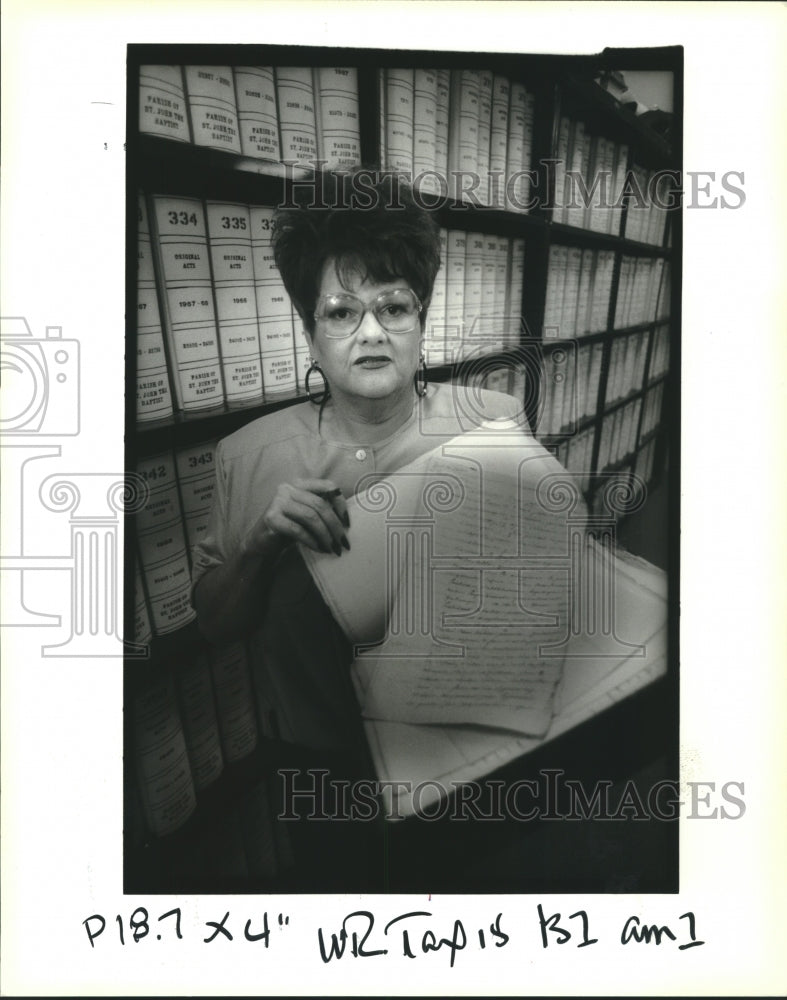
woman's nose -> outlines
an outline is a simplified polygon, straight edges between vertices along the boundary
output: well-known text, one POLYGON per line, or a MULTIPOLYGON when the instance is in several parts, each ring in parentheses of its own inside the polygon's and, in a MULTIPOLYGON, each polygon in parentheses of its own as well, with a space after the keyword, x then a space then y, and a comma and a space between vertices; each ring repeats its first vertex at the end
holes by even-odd
POLYGON ((362 319, 356 335, 363 340, 383 340, 386 335, 384 328, 381 325, 373 311, 369 308, 365 313, 362 319))

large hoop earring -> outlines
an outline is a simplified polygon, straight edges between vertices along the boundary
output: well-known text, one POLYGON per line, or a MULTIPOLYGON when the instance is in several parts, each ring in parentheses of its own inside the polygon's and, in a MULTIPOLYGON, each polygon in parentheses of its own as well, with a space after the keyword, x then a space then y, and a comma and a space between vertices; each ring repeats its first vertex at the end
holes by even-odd
POLYGON ((428 372, 424 355, 421 354, 419 362, 419 369, 416 373, 415 378, 415 389, 418 396, 423 397, 426 395, 428 382, 428 372))
POLYGON ((329 387, 326 379, 318 363, 315 359, 311 359, 311 363, 306 375, 305 382, 305 387, 308 398, 313 404, 318 405, 322 404, 325 400, 329 392, 329 387), (323 381, 323 388, 317 392, 313 392, 310 386, 310 379, 315 372, 319 374, 323 381))

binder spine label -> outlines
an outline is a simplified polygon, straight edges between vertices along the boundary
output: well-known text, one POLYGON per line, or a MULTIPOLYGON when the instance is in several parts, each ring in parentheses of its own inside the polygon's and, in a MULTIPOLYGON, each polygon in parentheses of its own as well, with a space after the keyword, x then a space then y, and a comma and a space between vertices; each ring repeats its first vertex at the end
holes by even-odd
POLYGON ((177 66, 142 65, 140 69, 139 112, 139 131, 144 134, 156 135, 182 142, 191 142, 191 134, 187 112, 181 69, 177 66))
POLYGON ((214 406, 222 402, 224 398, 204 214, 201 201, 155 196, 153 200, 162 275, 165 288, 168 330, 175 365, 181 405, 184 410, 194 410, 214 406))

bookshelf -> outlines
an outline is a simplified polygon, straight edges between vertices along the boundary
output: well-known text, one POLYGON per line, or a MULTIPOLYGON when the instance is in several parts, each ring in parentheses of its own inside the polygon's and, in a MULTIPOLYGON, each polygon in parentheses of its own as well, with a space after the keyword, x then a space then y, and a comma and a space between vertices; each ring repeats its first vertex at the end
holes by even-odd
MULTIPOLYGON (((677 457, 681 213, 639 208, 631 195, 606 212, 558 203, 565 178, 558 160, 589 178, 596 169, 607 170, 614 195, 629 174, 643 187, 654 173, 681 168, 680 135, 671 146, 592 81, 601 70, 639 60, 640 66, 675 72, 679 90, 681 58, 677 50, 610 51, 594 58, 321 49, 261 46, 130 46, 128 67, 127 283, 127 386, 135 385, 138 334, 138 195, 142 192, 149 216, 154 210, 153 196, 269 207, 282 203, 304 171, 241 151, 196 144, 187 87, 181 99, 192 126, 188 138, 140 132, 140 67, 225 67, 270 67, 353 68, 357 85, 357 162, 388 169, 399 164, 387 130, 390 79, 413 78, 413 104, 418 100, 416 73, 427 63, 451 85, 450 100, 464 101, 462 86, 477 80, 480 101, 486 88, 490 104, 488 169, 492 169, 496 86, 500 77, 510 86, 508 128, 513 118, 514 92, 526 94, 526 141, 513 157, 530 174, 528 192, 534 202, 527 212, 493 198, 491 186, 480 204, 449 190, 434 210, 442 229, 469 237, 481 233, 507 257, 507 295, 511 294, 515 240, 525 247, 520 301, 506 303, 506 331, 494 344, 430 362, 430 381, 479 380, 519 396, 535 435, 574 473, 592 510, 599 510, 601 489, 612 475, 626 482, 638 477, 649 490, 658 484, 669 456, 677 457)), ((133 392, 127 393, 126 460, 129 471, 150 466, 160 456, 171 456, 170 485, 183 513, 185 492, 175 467, 177 455, 209 446, 265 413, 307 403, 295 353, 293 387, 285 393, 262 392, 259 400, 244 406, 219 405, 193 412, 178 406, 171 341, 164 335, 172 413, 138 422, 133 392)), ((211 814, 236 802, 263 775, 265 758, 277 740, 257 702, 256 742, 247 760, 227 765, 216 783, 195 791, 191 809, 163 838, 155 836, 139 807, 135 773, 127 768, 127 842, 127 878, 145 879, 153 868, 163 873, 168 850, 177 853, 180 836, 192 846, 214 832, 211 814)), ((204 653, 205 645, 192 618, 162 629, 151 612, 151 586, 135 529, 126 534, 127 593, 132 593, 140 569, 134 608, 127 601, 126 633, 149 645, 150 657, 126 663, 126 700, 130 705, 165 674, 176 677, 204 653)), ((161 259, 157 257, 154 293, 162 311, 166 308, 161 259)), ((127 747, 138 745, 133 711, 126 718, 127 747)), ((256 885, 281 885, 270 869, 267 882, 258 865, 256 885)), ((231 883, 243 882, 241 861, 231 883)))

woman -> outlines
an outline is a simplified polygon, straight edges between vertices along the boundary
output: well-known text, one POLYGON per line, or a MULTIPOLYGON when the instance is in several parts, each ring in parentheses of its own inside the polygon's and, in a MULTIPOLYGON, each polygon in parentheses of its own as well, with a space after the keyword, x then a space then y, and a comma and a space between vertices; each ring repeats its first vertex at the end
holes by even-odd
MULTIPOLYGON (((432 290, 440 263, 438 226, 430 215, 417 207, 408 191, 385 176, 364 190, 364 207, 344 201, 335 208, 300 206, 278 212, 274 244, 276 263, 310 340, 312 363, 307 384, 314 401, 266 415, 222 441, 217 448, 217 486, 208 534, 194 552, 193 599, 203 633, 217 643, 250 635, 255 682, 273 702, 282 737, 295 743, 322 748, 347 748, 358 740, 359 716, 349 678, 350 648, 322 601, 297 552, 295 542, 339 558, 354 542, 345 502, 369 473, 384 477, 467 429, 468 414, 459 405, 452 385, 427 385, 422 351, 432 290)), ((522 409, 511 396, 486 392, 479 405, 484 417, 517 417, 522 409)))

